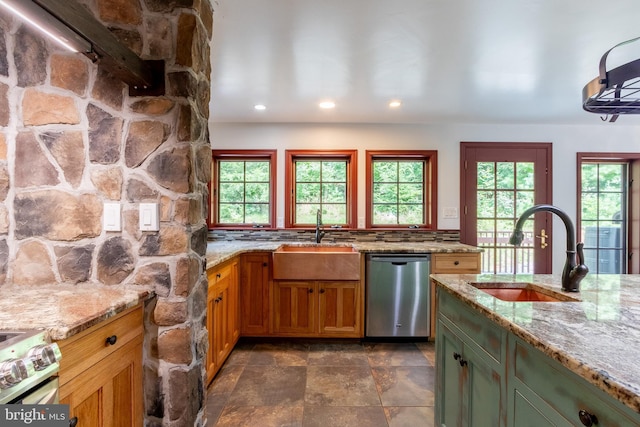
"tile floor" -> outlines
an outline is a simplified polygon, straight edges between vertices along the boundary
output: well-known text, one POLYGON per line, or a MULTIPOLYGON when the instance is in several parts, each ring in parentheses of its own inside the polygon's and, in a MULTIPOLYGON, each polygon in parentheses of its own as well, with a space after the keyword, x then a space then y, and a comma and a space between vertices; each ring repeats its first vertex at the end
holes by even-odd
POLYGON ((433 412, 435 375, 434 364, 435 350, 433 342, 399 343, 344 341, 328 341, 246 342, 240 341, 208 389, 207 404, 208 427, 230 426, 273 427, 315 426, 328 427, 431 427, 435 424, 433 412))

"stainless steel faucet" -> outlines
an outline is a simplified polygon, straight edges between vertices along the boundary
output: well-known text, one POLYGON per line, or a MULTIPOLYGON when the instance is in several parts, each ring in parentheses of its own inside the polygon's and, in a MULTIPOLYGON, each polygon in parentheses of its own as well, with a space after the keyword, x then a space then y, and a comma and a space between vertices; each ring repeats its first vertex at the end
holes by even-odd
POLYGON ((321 231, 322 221, 322 216, 321 211, 319 208, 317 211, 317 218, 315 234, 315 239, 316 243, 320 244, 323 237, 324 237, 325 233, 324 231, 321 231))
POLYGON ((588 267, 584 264, 583 243, 579 243, 576 245, 575 228, 569 216, 563 211, 555 206, 542 204, 536 205, 526 210, 520 217, 517 222, 513 233, 509 240, 510 244, 518 246, 521 244, 524 238, 524 234, 522 230, 524 223, 529 216, 540 211, 547 211, 558 215, 562 220, 565 226, 567 237, 566 242, 567 246, 566 253, 567 257, 565 263, 562 274, 562 290, 572 292, 578 292, 580 288, 580 282, 588 273, 588 267), (576 251, 578 259, 576 261, 576 251))

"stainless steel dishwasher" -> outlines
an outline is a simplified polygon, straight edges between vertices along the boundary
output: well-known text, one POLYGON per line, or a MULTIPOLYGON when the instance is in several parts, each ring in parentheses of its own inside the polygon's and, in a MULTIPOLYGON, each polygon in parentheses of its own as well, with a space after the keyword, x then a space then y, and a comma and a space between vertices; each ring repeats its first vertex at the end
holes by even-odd
POLYGON ((428 337, 430 329, 430 254, 369 254, 366 258, 366 321, 365 336, 370 337, 428 337))

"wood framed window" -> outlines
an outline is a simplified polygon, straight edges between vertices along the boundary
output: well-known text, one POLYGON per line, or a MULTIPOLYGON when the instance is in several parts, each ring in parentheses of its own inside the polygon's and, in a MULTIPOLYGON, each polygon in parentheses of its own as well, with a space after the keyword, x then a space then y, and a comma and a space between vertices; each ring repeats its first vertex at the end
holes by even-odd
POLYGON ((577 218, 576 227, 578 240, 584 243, 585 263, 591 273, 636 274, 640 272, 640 258, 636 255, 640 250, 640 238, 637 232, 640 215, 640 190, 636 184, 640 179, 640 153, 577 152, 578 191, 577 218))
POLYGON ((435 230, 437 226, 437 151, 366 151, 366 177, 367 189, 366 204, 367 208, 366 217, 366 228, 410 228, 435 230))
POLYGON ((276 168, 276 150, 212 150, 212 179, 210 185, 210 190, 209 228, 275 228, 276 168))
POLYGON ((357 150, 318 151, 314 150, 286 150, 285 193, 288 198, 285 204, 285 228, 304 228, 315 227, 317 210, 322 212, 322 222, 325 227, 348 228, 356 228, 357 202, 357 189, 356 185, 357 171, 357 150))

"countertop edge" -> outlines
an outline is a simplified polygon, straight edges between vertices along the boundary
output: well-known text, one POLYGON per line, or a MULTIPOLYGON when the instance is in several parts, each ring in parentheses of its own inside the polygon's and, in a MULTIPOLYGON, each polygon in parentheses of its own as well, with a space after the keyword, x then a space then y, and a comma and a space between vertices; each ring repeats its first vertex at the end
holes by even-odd
MULTIPOLYGON (((483 252, 482 248, 472 246, 456 242, 346 242, 342 243, 322 243, 318 246, 348 246, 352 247, 362 254, 373 253, 476 253, 483 252)), ((207 246, 206 259, 206 269, 212 268, 241 254, 255 252, 272 252, 284 245, 290 245, 302 247, 319 245, 312 242, 288 241, 261 241, 257 242, 239 241, 210 241, 207 246)))
POLYGON ((155 297, 155 292, 148 290, 138 292, 137 298, 126 299, 108 307, 104 311, 96 312, 93 316, 71 324, 58 326, 53 326, 46 329, 50 340, 57 341, 67 339, 73 336, 105 321, 127 310, 155 297))

